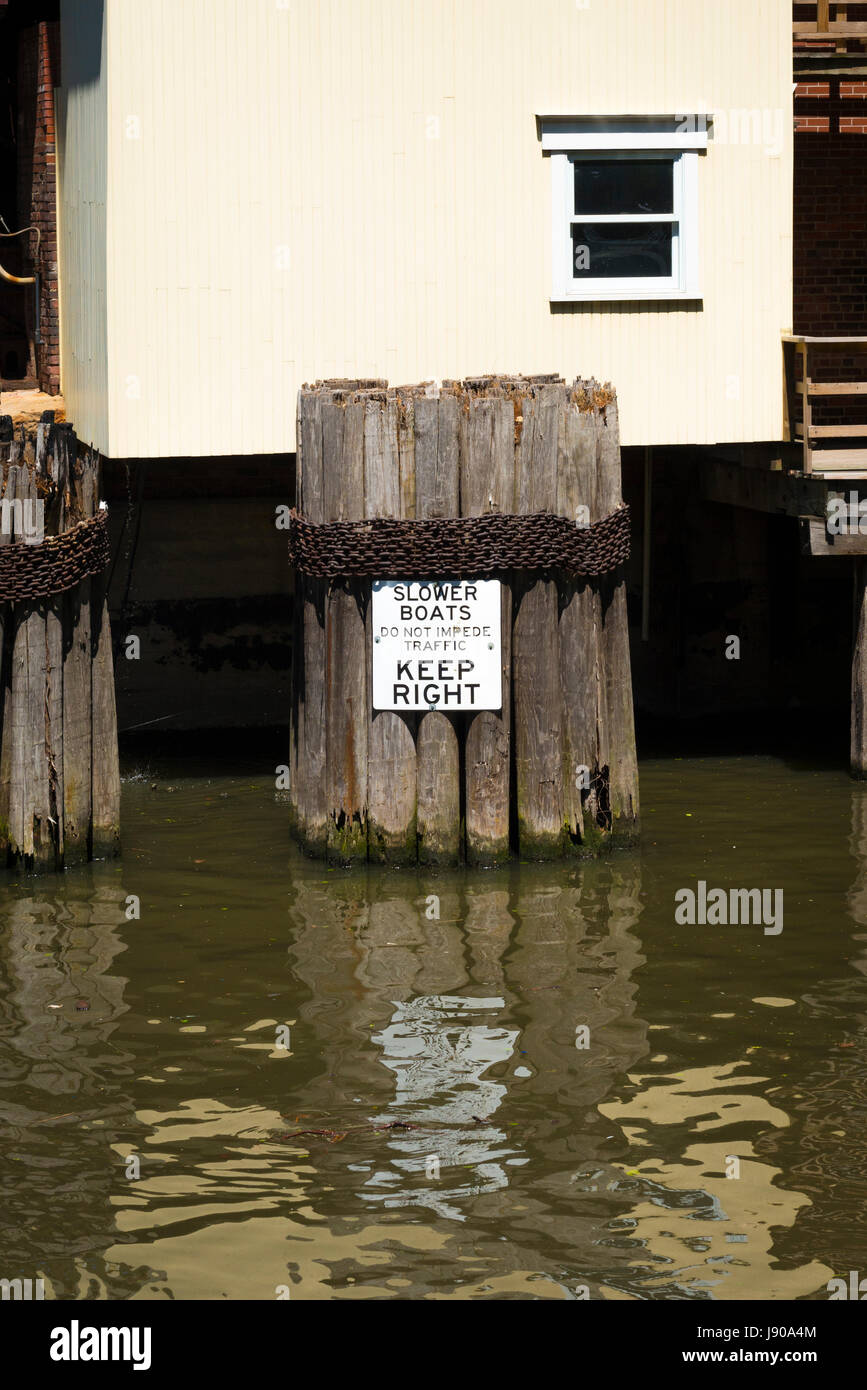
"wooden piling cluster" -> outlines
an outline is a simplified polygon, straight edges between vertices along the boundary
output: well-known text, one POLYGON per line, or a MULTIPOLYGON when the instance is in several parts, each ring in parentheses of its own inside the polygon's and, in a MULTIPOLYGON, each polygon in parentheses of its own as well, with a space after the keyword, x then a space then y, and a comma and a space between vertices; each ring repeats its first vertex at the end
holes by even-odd
MULTIPOLYGON (((0 603, 0 862, 16 870, 51 871, 118 853, 120 786, 112 651, 104 575, 97 575, 49 598, 0 603)), ((70 425, 55 424, 49 411, 33 434, 14 433, 10 417, 0 417, 0 459, 4 518, 0 546, 28 540, 28 513, 13 504, 42 501, 45 536, 62 534, 83 519, 94 515, 98 504, 98 454, 80 446, 70 425)))
MULTIPOLYGON (((634 840, 638 829, 638 790, 624 581, 619 571, 594 580, 512 570, 502 582, 502 710, 470 713, 376 711, 372 709, 370 580, 328 582, 301 575, 297 584, 290 768, 293 831, 307 851, 339 863, 372 862, 490 865, 509 858, 550 859, 634 840)), ((608 386, 551 377, 486 377, 389 389, 385 382, 323 382, 299 392, 297 508, 312 523, 388 517, 412 520, 546 511, 595 522, 622 502, 616 397, 608 386)))

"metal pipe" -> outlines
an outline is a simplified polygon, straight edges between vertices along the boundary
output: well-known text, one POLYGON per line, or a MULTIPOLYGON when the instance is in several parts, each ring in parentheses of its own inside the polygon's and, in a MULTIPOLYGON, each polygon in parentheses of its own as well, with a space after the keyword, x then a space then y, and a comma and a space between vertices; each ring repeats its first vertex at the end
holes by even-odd
POLYGON ((0 264, 0 277, 11 284, 24 285, 35 284, 37 277, 33 276, 27 277, 17 277, 8 272, 0 264))
MULTIPOLYGON (((37 239, 36 246, 35 258, 38 262, 39 251, 41 244, 41 231, 37 226, 33 225, 19 229, 13 232, 9 231, 6 222, 0 216, 0 222, 5 230, 0 230, 0 236, 4 239, 13 239, 31 232, 35 233, 37 239)), ((8 272, 0 264, 0 277, 10 283, 24 285, 38 283, 38 275, 27 277, 17 277, 8 272)))

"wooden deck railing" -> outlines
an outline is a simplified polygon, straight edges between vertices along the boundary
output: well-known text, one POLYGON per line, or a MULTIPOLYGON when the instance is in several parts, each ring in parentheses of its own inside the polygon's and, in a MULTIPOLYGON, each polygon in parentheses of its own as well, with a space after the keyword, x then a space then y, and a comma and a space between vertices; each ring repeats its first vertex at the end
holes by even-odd
POLYGON ((867 376, 867 337, 814 337, 788 334, 783 336, 786 392, 787 438, 802 445, 804 473, 867 473, 867 380, 842 379, 860 365, 860 376, 867 376), (833 406, 833 414, 843 418, 833 423, 821 423, 813 416, 816 410, 822 416, 833 406), (815 447, 825 441, 840 443, 849 447, 815 447), (863 419, 854 421, 850 416, 860 412, 863 419), (855 443, 858 439, 866 442, 859 448, 855 443), (821 371, 821 381, 814 374, 821 371))

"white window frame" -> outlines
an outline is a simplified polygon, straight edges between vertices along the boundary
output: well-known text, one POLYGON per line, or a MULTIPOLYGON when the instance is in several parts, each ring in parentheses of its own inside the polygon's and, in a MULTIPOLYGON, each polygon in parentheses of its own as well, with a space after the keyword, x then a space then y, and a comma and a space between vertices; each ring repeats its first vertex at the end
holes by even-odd
POLYGON ((552 302, 699 300, 699 230, 698 163, 700 151, 707 149, 709 117, 629 117, 589 118, 541 117, 543 151, 550 152, 552 184, 552 302), (600 157, 628 160, 669 158, 673 166, 674 210, 672 214, 646 214, 583 215, 574 213, 574 164, 577 159, 600 157), (671 277, 576 278, 573 271, 572 226, 576 223, 655 223, 674 222, 671 277))

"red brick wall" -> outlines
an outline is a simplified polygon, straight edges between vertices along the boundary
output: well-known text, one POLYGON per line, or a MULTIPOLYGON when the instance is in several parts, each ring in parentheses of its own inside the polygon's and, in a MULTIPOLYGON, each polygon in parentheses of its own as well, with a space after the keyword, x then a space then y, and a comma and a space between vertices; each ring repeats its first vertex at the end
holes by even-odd
POLYGON ((59 59, 59 23, 43 22, 20 33, 18 65, 18 116, 19 180, 18 205, 21 224, 37 226, 41 235, 30 234, 29 249, 41 276, 41 343, 37 348, 36 372, 41 390, 57 395, 60 388, 56 181, 56 161, 54 89, 60 82, 59 59))
POLYGON ((832 79, 799 84, 795 94, 796 114, 794 214, 794 331, 811 336, 867 335, 867 82, 832 79))

